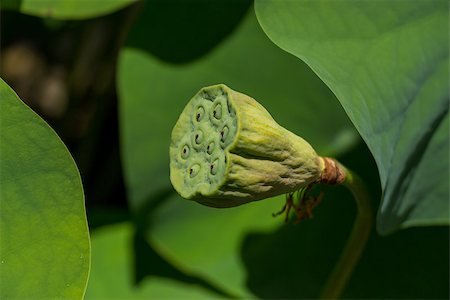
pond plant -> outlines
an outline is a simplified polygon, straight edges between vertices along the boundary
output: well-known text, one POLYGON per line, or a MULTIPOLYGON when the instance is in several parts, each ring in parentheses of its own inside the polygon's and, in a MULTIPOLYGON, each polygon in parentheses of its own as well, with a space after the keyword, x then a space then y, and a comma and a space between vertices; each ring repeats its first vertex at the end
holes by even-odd
POLYGON ((113 299, 318 298, 449 299, 449 31, 449 1, 434 1, 224 0, 114 0, 104 1, 4 0, 0 2, 2 31, 0 79, 0 299, 113 299))

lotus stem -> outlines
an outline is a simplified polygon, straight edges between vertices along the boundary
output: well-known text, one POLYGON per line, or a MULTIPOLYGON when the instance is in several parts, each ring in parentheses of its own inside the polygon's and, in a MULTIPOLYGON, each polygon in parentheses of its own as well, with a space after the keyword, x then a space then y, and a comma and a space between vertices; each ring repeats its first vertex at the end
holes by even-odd
POLYGON ((354 173, 350 171, 337 162, 336 164, 345 177, 341 183, 350 190, 357 204, 357 215, 353 225, 351 233, 348 239, 339 259, 327 281, 321 295, 321 299, 335 299, 339 298, 345 287, 355 267, 361 256, 371 232, 373 221, 373 216, 370 197, 364 184, 360 178, 354 173))

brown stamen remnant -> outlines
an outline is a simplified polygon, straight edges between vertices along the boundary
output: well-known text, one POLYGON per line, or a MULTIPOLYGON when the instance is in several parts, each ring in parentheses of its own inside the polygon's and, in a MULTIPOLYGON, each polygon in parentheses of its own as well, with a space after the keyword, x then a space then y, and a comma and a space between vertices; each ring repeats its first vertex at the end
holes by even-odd
POLYGON ((297 197, 297 203, 294 202, 294 193, 290 193, 286 194, 286 202, 281 211, 273 214, 274 217, 284 213, 285 215, 285 222, 287 222, 289 218, 289 214, 292 208, 296 216, 295 224, 307 219, 311 219, 313 216, 313 209, 321 202, 324 195, 322 192, 317 196, 311 196, 309 193, 313 186, 317 184, 324 184, 335 185, 342 184, 346 178, 347 170, 339 163, 334 159, 327 157, 321 157, 324 163, 324 169, 320 178, 314 182, 311 183, 307 186, 299 190, 297 197))
POLYGON ((319 204, 320 204, 323 198, 324 194, 325 193, 321 192, 320 193, 317 197, 309 196, 305 194, 303 198, 299 199, 299 203, 297 208, 296 209, 295 214, 296 212, 296 219, 295 223, 297 224, 306 219, 312 219, 313 217, 313 209, 319 204))
POLYGON ((319 183, 334 185, 337 185, 343 183, 345 179, 346 175, 346 171, 344 167, 335 160, 331 158, 327 157, 322 157, 323 161, 324 161, 325 167, 322 174, 320 180, 319 178, 319 183))
POLYGON ((276 217, 284 213, 285 213, 285 223, 287 223, 289 219, 289 215, 292 207, 296 208, 296 206, 294 203, 293 196, 294 198, 294 193, 287 193, 286 196, 286 201, 284 205, 280 211, 272 214, 273 217, 276 217))
POLYGON ((285 223, 289 222, 289 216, 292 209, 296 216, 295 224, 297 224, 306 219, 311 219, 313 216, 313 210, 321 201, 324 195, 322 191, 317 197, 310 196, 309 192, 313 185, 310 185, 305 188, 297 193, 297 203, 294 202, 294 193, 286 193, 286 201, 281 211, 272 214, 273 217, 283 214, 285 214, 285 223))

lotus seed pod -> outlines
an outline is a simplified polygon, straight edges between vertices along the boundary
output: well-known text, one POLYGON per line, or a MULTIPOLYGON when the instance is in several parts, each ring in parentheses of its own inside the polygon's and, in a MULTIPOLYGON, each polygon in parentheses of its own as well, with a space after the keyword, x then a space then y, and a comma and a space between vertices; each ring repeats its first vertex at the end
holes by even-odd
POLYGON ((170 178, 175 189, 184 198, 194 200, 202 204, 215 207, 230 207, 298 190, 320 179, 324 169, 324 162, 306 141, 277 124, 264 107, 251 97, 235 91, 222 84, 202 88, 190 101, 184 109, 172 131, 170 150, 170 178))

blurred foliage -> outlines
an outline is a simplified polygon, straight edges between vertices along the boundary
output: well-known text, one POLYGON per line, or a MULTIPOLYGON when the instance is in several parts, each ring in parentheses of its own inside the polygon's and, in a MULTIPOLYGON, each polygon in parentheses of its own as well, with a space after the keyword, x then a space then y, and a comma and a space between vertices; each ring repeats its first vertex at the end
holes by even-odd
POLYGON ((186 1, 182 0, 149 0, 142 3, 136 18, 133 22, 131 30, 128 34, 126 46, 130 48, 135 48, 147 51, 161 60, 172 63, 187 63, 201 57, 209 52, 231 33, 238 25, 243 16, 247 13, 252 0, 217 0, 213 1, 205 0, 186 1))
POLYGON ((26 14, 42 17, 67 20, 70 19, 83 19, 101 16, 112 12, 138 0, 119 0, 97 1, 82 0, 76 1, 46 0, 2 0, 0 7, 8 9, 14 9, 26 14))
MULTIPOLYGON (((161 299, 208 299, 217 298, 219 294, 215 294, 207 289, 192 283, 185 283, 172 279, 158 277, 154 276, 144 279, 142 282, 136 283, 133 265, 134 244, 133 241, 133 225, 129 223, 120 223, 118 224, 99 229, 92 234, 92 255, 93 259, 88 289, 86 295, 86 299, 147 299, 152 296, 161 299)), ((151 257, 151 251, 145 254, 147 257, 151 257)), ((156 266, 153 260, 150 268, 156 266)), ((141 246, 145 249, 145 245, 141 246)))
MULTIPOLYGON (((81 21, 31 17, 12 11, 1 11, 2 33, 0 74, 22 98, 54 128, 69 148, 80 170, 85 190, 89 226, 92 233, 92 269, 86 297, 92 299, 117 298, 228 298, 232 297, 287 298, 316 298, 340 253, 355 217, 355 208, 349 192, 340 187, 319 187, 326 192, 324 201, 314 212, 314 218, 298 225, 283 225, 282 218, 272 218, 271 214, 280 209, 284 202, 283 196, 222 211, 180 199, 174 192, 168 180, 168 148, 171 129, 187 101, 203 86, 221 82, 258 99, 280 124, 307 139, 321 155, 334 155, 364 178, 377 207, 382 196, 376 164, 366 145, 357 139, 354 129, 333 93, 302 61, 276 47, 266 36, 257 22, 250 1, 150 0, 137 3, 106 16, 81 21)), ((344 293, 344 298, 449 298, 449 238, 448 227, 410 228, 383 238, 373 231, 367 247, 344 293)), ((319 23, 348 34, 366 30, 364 24, 348 29, 339 26, 338 18, 322 17, 313 22, 312 31, 320 29, 319 23)), ((103 6, 102 14, 122 7, 126 1, 89 1, 93 8, 103 6)), ((275 25, 313 18, 314 14, 293 20, 290 13, 296 13, 295 2, 285 1, 294 5, 291 12, 273 10, 273 14, 287 14, 275 25)), ((301 56, 324 80, 342 101, 342 94, 320 73, 325 69, 301 56)), ((67 1, 42 1, 39 5, 65 5, 67 1)), ((351 56, 343 47, 335 55, 351 56)), ((327 4, 321 1, 320 8, 327 14, 327 4)), ((265 31, 265 23, 258 8, 258 15, 265 31)), ((335 48, 322 46, 317 52, 329 50, 335 48)), ((80 5, 85 1, 72 1, 69 5, 80 5)), ((39 212, 30 206, 27 211, 39 212)), ((297 33, 288 36, 294 40, 297 33)))

